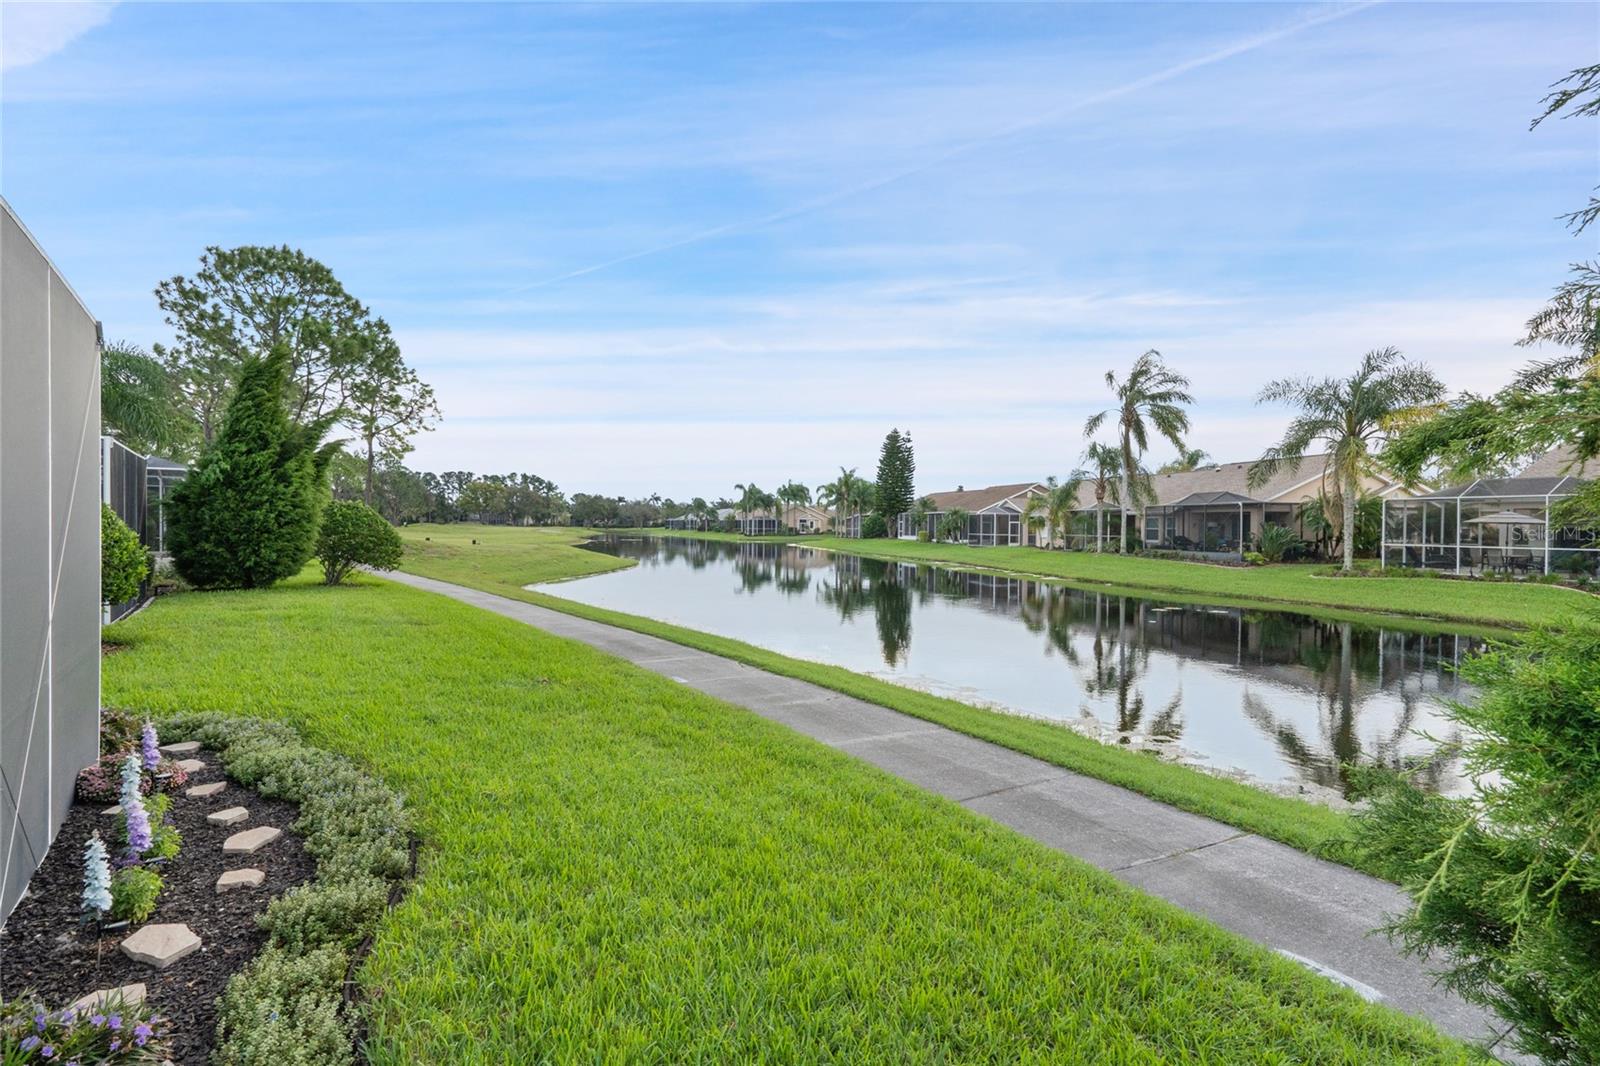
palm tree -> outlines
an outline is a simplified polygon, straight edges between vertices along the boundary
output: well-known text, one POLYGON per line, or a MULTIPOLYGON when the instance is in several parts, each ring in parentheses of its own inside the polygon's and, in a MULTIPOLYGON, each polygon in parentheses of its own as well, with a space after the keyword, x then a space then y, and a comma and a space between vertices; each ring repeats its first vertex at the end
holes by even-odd
POLYGON ((1138 468, 1137 460, 1148 447, 1151 427, 1181 452, 1186 451, 1181 435, 1189 430, 1188 416, 1183 407, 1194 402, 1188 391, 1189 379, 1166 366, 1159 352, 1153 349, 1139 356, 1120 385, 1114 372, 1108 371, 1104 378, 1117 400, 1116 406, 1091 417, 1085 424, 1084 436, 1092 436, 1110 416, 1115 416, 1122 460, 1120 504, 1123 516, 1122 539, 1125 551, 1129 543, 1129 510, 1135 503, 1131 479, 1138 468))
POLYGON ((1108 497, 1119 504, 1121 499, 1120 491, 1122 467, 1121 453, 1110 445, 1099 442, 1092 442, 1084 453, 1087 465, 1084 481, 1092 487, 1095 501, 1095 552, 1103 552, 1104 526, 1104 505, 1108 497))
POLYGON ((1052 547, 1057 534, 1066 530, 1072 512, 1076 507, 1078 492, 1088 475, 1084 470, 1074 470, 1064 483, 1052 475, 1045 481, 1046 491, 1042 494, 1030 496, 1023 508, 1023 521, 1036 532, 1044 527, 1048 532, 1042 547, 1052 547))
POLYGON ((839 478, 820 487, 818 491, 819 502, 825 501, 834 511, 835 534, 843 535, 845 517, 857 511, 863 502, 867 483, 857 475, 855 467, 847 469, 841 466, 839 478))
POLYGON ((735 488, 740 494, 738 501, 738 507, 744 519, 745 527, 744 532, 749 535, 751 513, 764 507, 771 497, 752 482, 748 484, 736 484, 735 488))
POLYGON ((105 346, 101 354, 101 417, 104 428, 140 454, 157 452, 168 453, 185 444, 193 433, 173 399, 177 392, 167 369, 156 359, 135 345, 125 342, 114 342, 105 346))
POLYGON ((810 504, 812 498, 811 491, 806 485, 792 480, 779 487, 776 493, 776 498, 787 509, 810 504))
POLYGON ((1179 456, 1173 460, 1160 466, 1156 472, 1162 474, 1194 471, 1209 458, 1209 454, 1202 449, 1195 448, 1181 450, 1179 456))
POLYGON ((1247 480, 1252 489, 1262 486, 1280 470, 1297 471, 1308 448, 1320 441, 1327 447, 1322 478, 1333 483, 1341 502, 1342 571, 1353 570, 1355 542, 1355 510, 1363 476, 1372 469, 1375 450, 1387 436, 1387 427, 1398 413, 1438 401, 1445 393, 1444 385, 1424 364, 1407 362, 1395 347, 1367 352, 1356 373, 1347 378, 1279 379, 1265 386, 1257 403, 1284 402, 1299 409, 1277 444, 1267 450, 1251 469, 1247 480))

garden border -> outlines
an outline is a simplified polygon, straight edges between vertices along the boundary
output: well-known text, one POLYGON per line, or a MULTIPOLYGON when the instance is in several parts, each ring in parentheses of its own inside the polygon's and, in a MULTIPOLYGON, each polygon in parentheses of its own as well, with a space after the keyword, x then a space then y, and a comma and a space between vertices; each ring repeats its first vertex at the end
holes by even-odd
POLYGON ((289 800, 301 806, 293 827, 317 862, 315 879, 276 898, 258 920, 269 935, 265 948, 230 980, 219 1002, 213 1057, 218 1066, 319 1066, 366 1061, 366 1025, 357 1007, 362 998, 353 991, 354 975, 369 951, 379 925, 414 876, 419 845, 401 795, 348 758, 308 744, 293 727, 268 719, 205 712, 179 714, 161 722, 167 734, 197 741, 217 752, 228 777, 267 796, 289 800))

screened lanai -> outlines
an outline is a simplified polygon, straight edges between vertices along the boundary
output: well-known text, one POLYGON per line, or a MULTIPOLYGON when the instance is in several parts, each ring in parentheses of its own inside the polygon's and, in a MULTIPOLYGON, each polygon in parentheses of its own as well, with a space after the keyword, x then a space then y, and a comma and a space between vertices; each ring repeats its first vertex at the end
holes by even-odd
POLYGON ((1570 476, 1520 476, 1507 478, 1482 479, 1410 499, 1385 499, 1381 556, 1382 565, 1448 571, 1465 574, 1504 574, 1519 575, 1559 573, 1594 576, 1600 568, 1600 529, 1550 524, 1551 508, 1575 492, 1583 482, 1570 476))

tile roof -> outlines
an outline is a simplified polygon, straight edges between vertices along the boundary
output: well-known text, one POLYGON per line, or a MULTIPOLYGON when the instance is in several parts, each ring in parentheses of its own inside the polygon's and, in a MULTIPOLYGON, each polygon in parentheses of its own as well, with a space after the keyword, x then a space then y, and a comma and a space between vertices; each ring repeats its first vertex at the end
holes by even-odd
POLYGON ((1592 474, 1597 472, 1593 469, 1598 463, 1576 464, 1576 448, 1571 445, 1564 445, 1547 452, 1530 462, 1525 468, 1518 472, 1518 477, 1557 477, 1565 475, 1582 476, 1587 473, 1592 474))
MULTIPOLYGON (((1249 486, 1249 473, 1256 461, 1210 464, 1194 470, 1152 475, 1151 480, 1158 506, 1170 506, 1184 501, 1186 497, 1202 494, 1231 494, 1248 502, 1271 501, 1308 482, 1314 482, 1321 475, 1325 454, 1307 454, 1301 458, 1298 470, 1291 471, 1286 463, 1259 488, 1249 486)), ((1093 487, 1084 483, 1078 494, 1079 510, 1093 507, 1093 487)))

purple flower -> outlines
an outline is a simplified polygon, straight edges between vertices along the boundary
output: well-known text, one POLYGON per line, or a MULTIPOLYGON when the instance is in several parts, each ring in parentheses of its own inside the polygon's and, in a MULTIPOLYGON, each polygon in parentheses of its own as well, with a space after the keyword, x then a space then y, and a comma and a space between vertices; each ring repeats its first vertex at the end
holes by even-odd
POLYGON ((45 1045, 41 1050, 41 1056, 48 1059, 54 1057, 55 1053, 55 1048, 51 1045, 45 1045))
POLYGON ((141 798, 136 794, 124 802, 124 812, 130 857, 135 859, 150 849, 152 842, 152 831, 147 812, 141 798))
POLYGON ((90 1018, 91 1024, 95 1027, 102 1027, 106 1022, 106 1016, 103 1014, 95 1014, 90 1018))
POLYGON ((146 722, 140 738, 144 748, 144 768, 152 771, 161 764, 161 741, 156 739, 156 728, 154 722, 146 722))
POLYGON ((34 1019, 37 1030, 42 1033, 46 1027, 46 1016, 44 1013, 38 1013, 34 1019))
POLYGON ((20 1048, 24 1051, 30 1051, 39 1046, 42 1042, 38 1036, 31 1035, 20 1041, 20 1048))
POLYGON ((120 1049, 121 1045, 120 1039, 112 1039, 107 1047, 109 1051, 114 1052, 120 1049))
POLYGON ((122 1023, 122 1019, 120 1014, 113 1014, 109 1016, 108 1025, 111 1030, 120 1030, 122 1023))
POLYGON ((140 1023, 134 1028, 135 1038, 135 1043, 139 1046, 143 1047, 153 1033, 152 1027, 144 1023, 140 1023))
POLYGON ((62 1010, 60 1017, 60 1021, 64 1024, 70 1024, 76 1019, 76 1012, 70 1008, 62 1010))

